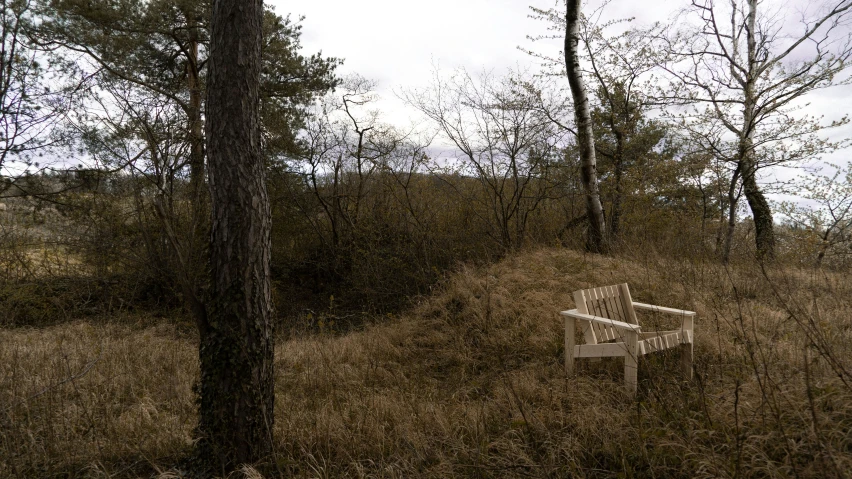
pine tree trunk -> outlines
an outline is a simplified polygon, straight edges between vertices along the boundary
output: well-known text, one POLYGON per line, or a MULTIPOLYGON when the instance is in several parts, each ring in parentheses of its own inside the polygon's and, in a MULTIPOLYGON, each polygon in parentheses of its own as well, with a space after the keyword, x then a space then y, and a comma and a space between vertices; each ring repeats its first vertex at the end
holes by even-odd
POLYGON ((587 213, 589 224, 587 247, 589 251, 600 253, 606 252, 607 248, 605 219, 599 193, 596 166, 596 162, 593 131, 588 98, 584 82, 581 75, 579 63, 579 32, 580 0, 568 0, 566 16, 565 57, 567 75, 574 102, 581 164, 581 179, 585 190, 587 213))
MULTIPOLYGON (((182 274, 188 282, 184 289, 184 297, 197 322, 206 321, 206 311, 198 299, 200 295, 199 287, 206 272, 207 252, 205 245, 209 235, 209 195, 205 189, 204 136, 202 117, 202 89, 199 70, 199 29, 193 13, 190 9, 184 12, 187 19, 190 36, 188 48, 187 75, 187 87, 189 91, 188 128, 188 135, 190 150, 189 160, 190 166, 189 199, 192 210, 190 235, 185 252, 187 262, 181 265, 184 270, 182 274)), ((175 248, 179 247, 175 241, 175 248)))
MULTIPOLYGON (((190 149, 190 181, 191 199, 199 208, 204 202, 203 186, 205 176, 203 143, 204 143, 203 129, 201 117, 202 101, 202 88, 200 82, 198 52, 199 47, 198 36, 198 28, 192 16, 192 11, 184 13, 188 19, 188 25, 190 40, 188 47, 187 82, 187 87, 189 91, 189 100, 187 113, 190 149)), ((193 218, 198 222, 201 218, 193 218)))
POLYGON ((211 26, 206 133, 207 141, 209 186, 212 212, 210 261, 211 273, 211 295, 207 323, 200 331, 200 361, 201 365, 198 455, 211 461, 225 473, 244 463, 254 463, 267 457, 272 450, 273 396, 273 331, 271 319, 270 274, 270 206, 265 184, 265 171, 260 149, 259 105, 259 82, 261 51, 262 0, 214 0, 211 26))

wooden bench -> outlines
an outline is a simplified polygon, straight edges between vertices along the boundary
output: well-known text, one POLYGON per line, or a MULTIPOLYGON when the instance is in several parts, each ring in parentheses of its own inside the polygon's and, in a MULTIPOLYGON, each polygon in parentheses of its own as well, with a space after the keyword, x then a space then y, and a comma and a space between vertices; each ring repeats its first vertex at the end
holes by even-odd
POLYGON ((675 347, 681 346, 681 364, 684 376, 688 379, 692 379, 694 312, 633 302, 627 284, 619 284, 574 292, 576 309, 560 312, 565 321, 565 366, 567 374, 573 374, 575 358, 625 357, 625 384, 629 393, 636 394, 638 359, 642 355, 675 347), (636 317, 636 309, 681 316, 681 329, 670 331, 642 332, 636 317), (579 322, 586 344, 575 345, 575 324, 579 322))

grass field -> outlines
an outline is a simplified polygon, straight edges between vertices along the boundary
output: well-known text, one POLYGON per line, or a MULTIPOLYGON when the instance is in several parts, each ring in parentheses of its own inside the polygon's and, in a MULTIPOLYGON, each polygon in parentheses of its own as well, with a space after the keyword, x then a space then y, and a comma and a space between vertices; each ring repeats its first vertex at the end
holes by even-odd
MULTIPOLYGON (((276 454, 265 463, 241 471, 245 477, 425 477, 852 477, 852 281, 844 274, 785 268, 765 270, 751 263, 728 268, 707 262, 669 261, 651 254, 606 258, 564 249, 540 249, 511 256, 492 266, 459 269, 410 310, 390 318, 379 318, 358 332, 305 335, 278 343, 276 357, 276 454), (621 361, 579 362, 576 376, 566 379, 562 366, 562 322, 557 311, 573 307, 571 293, 578 288, 629 282, 634 300, 696 311, 695 380, 684 383, 678 369, 678 352, 647 356, 640 363, 638 396, 631 398, 623 392, 621 361)), ((195 417, 193 385, 197 375, 197 339, 186 325, 135 313, 34 328, 0 328, 0 477, 181 477, 181 458, 191 450, 195 417)), ((639 318, 645 330, 670 326, 669 319, 645 314, 639 318)))

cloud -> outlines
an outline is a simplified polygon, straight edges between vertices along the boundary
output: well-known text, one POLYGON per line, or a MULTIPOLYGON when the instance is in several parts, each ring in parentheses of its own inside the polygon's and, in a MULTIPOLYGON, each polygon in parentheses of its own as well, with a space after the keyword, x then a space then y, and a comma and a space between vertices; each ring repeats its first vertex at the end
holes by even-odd
MULTIPOLYGON (((429 2, 414 2, 394 0, 363 0, 359 2, 332 0, 293 3, 280 0, 271 0, 267 2, 280 14, 304 15, 303 44, 306 52, 311 53, 322 50, 325 55, 345 58, 344 73, 354 72, 378 82, 380 95, 385 99, 378 105, 385 112, 387 121, 405 123, 416 114, 395 98, 392 91, 402 88, 424 87, 433 76, 433 64, 445 70, 463 67, 473 72, 484 70, 500 71, 515 66, 537 68, 537 60, 518 50, 518 46, 557 56, 562 48, 560 40, 533 43, 526 37, 547 34, 547 24, 528 17, 531 12, 527 1, 499 0, 433 0, 429 2)), ((638 24, 669 19, 676 10, 689 2, 636 2, 624 0, 615 0, 606 5, 604 19, 635 17, 638 24)), ((840 87, 811 94, 808 99, 811 103, 806 112, 812 115, 825 115, 826 119, 835 119, 852 110, 852 87, 840 87)), ((530 0, 538 8, 562 8, 563 2, 552 0, 530 0)), ((809 3, 795 0, 802 8, 784 1, 790 19, 809 3)), ((825 159, 846 164, 847 152, 841 152, 825 159)), ((852 135, 852 126, 833 131, 830 135, 852 135)), ((583 6, 590 11, 600 3, 589 3, 583 6)))

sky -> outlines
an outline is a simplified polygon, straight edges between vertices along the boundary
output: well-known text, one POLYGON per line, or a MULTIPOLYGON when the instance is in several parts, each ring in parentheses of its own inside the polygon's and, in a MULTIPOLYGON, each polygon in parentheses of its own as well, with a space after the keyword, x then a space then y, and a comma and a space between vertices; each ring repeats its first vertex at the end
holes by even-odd
MULTIPOLYGON (((517 48, 521 47, 556 56, 561 52, 561 41, 533 42, 527 38, 547 33, 545 22, 530 18, 530 5, 545 9, 564 5, 563 1, 549 0, 437 0, 415 2, 400 0, 326 0, 298 1, 266 0, 280 15, 304 16, 302 41, 305 54, 322 51, 323 55, 339 57, 345 60, 341 73, 357 73, 378 83, 377 91, 383 100, 378 104, 386 121, 401 126, 415 120, 418 114, 396 97, 395 92, 428 86, 435 67, 445 72, 462 66, 472 72, 491 71, 497 74, 515 66, 537 71, 539 62, 517 48)), ((688 4, 687 0, 673 0, 665 2, 637 2, 633 0, 611 0, 606 9, 608 18, 636 17, 637 24, 671 20, 674 10, 688 4)), ((840 87, 813 93, 807 98, 811 104, 805 111, 814 115, 824 114, 827 119, 835 119, 852 110, 852 87, 840 87)), ((847 163, 851 155, 846 150, 827 159, 836 163, 847 163)), ((831 133, 832 137, 852 137, 852 125, 831 133)), ((786 0, 782 5, 791 8, 790 19, 795 13, 795 3, 802 0, 786 0)), ((583 2, 585 11, 597 7, 599 2, 583 2)), ((786 178, 796 173, 780 171, 776 175, 786 178)))
POLYGON ((545 24, 527 17, 530 12, 527 0, 436 0, 416 2, 395 0, 367 0, 361 1, 329 0, 289 2, 278 0, 266 2, 275 6, 278 14, 304 15, 302 40, 305 52, 322 51, 324 55, 345 58, 342 73, 356 73, 378 82, 378 90, 385 102, 381 105, 393 122, 406 121, 405 108, 392 92, 402 89, 427 86, 435 65, 443 70, 464 67, 472 71, 505 69, 517 65, 531 64, 531 58, 516 47, 532 45, 525 35, 544 32, 545 24))

